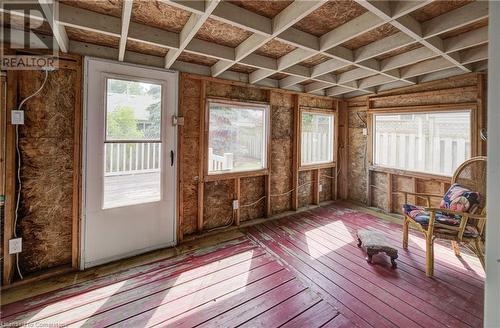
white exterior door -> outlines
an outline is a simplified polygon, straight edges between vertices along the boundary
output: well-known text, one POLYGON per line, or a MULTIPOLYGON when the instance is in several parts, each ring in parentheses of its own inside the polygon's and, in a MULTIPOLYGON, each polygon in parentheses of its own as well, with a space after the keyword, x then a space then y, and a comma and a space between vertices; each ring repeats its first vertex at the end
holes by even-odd
POLYGON ((85 164, 82 251, 81 269, 156 249, 176 245, 175 178, 176 129, 172 124, 172 117, 177 112, 177 73, 114 62, 87 58, 85 79, 86 95, 85 164))

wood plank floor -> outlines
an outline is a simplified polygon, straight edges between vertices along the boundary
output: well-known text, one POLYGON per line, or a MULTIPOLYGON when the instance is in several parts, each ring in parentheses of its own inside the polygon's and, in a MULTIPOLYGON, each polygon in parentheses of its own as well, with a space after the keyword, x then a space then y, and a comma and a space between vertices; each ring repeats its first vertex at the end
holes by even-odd
POLYGON ((368 214, 336 204, 300 213, 245 229, 246 235, 219 244, 135 267, 6 305, 2 307, 2 323, 11 325, 92 327, 351 327, 481 327, 484 273, 477 258, 465 253, 457 259, 447 244, 436 244, 435 279, 426 278, 424 271, 424 242, 420 235, 411 234, 409 251, 401 250, 401 226, 378 219, 368 214), (376 265, 367 264, 363 250, 356 246, 356 229, 367 227, 383 231, 391 242, 399 249, 398 270, 391 269, 389 260, 383 255, 374 257, 376 265))
POLYGON ((186 255, 162 260, 37 296, 6 305, 2 309, 2 324, 14 326, 123 327, 230 327, 283 326, 298 327, 307 321, 310 327, 320 327, 327 323, 337 326, 345 322, 340 320, 338 311, 302 282, 286 267, 255 242, 245 236, 224 243, 213 248, 198 250, 186 255))
POLYGON ((325 300, 336 307, 344 318, 350 320, 350 324, 362 327, 482 327, 484 279, 484 272, 477 258, 464 252, 461 258, 456 258, 448 244, 437 243, 435 247, 435 277, 431 279, 425 276, 425 244, 421 235, 411 232, 409 251, 402 250, 402 226, 378 219, 370 215, 339 205, 328 206, 250 228, 247 232, 251 237, 284 261, 300 279, 319 292, 325 300), (376 265, 366 263, 364 251, 357 247, 356 229, 367 228, 382 231, 399 251, 398 270, 391 269, 389 259, 383 254, 374 257, 376 265))

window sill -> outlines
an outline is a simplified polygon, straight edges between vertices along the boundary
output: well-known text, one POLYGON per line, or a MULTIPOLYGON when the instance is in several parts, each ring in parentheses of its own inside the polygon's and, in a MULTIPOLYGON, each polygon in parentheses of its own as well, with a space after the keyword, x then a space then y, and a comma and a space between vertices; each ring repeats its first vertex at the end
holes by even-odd
POLYGON ((336 163, 335 162, 331 162, 329 163, 311 164, 306 165, 302 165, 299 167, 299 171, 305 171, 310 170, 323 169, 336 167, 336 163))
POLYGON ((206 174, 204 181, 206 182, 224 180, 239 178, 255 177, 268 175, 269 173, 268 169, 261 169, 263 170, 249 171, 232 172, 224 173, 220 173, 206 174))

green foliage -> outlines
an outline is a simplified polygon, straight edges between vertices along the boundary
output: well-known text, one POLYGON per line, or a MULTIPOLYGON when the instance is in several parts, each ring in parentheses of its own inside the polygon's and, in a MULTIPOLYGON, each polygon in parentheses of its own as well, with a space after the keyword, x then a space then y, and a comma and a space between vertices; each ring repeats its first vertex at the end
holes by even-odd
POLYGON ((108 114, 107 119, 107 133, 108 137, 115 139, 134 139, 143 137, 143 133, 138 130, 136 120, 134 116, 134 112, 132 108, 123 106, 118 108, 114 111, 108 114))
POLYGON ((144 132, 144 136, 145 135, 147 139, 159 139, 160 137, 160 133, 161 129, 160 125, 161 119, 161 104, 160 102, 156 102, 147 107, 146 109, 149 113, 149 122, 152 124, 146 128, 144 132))

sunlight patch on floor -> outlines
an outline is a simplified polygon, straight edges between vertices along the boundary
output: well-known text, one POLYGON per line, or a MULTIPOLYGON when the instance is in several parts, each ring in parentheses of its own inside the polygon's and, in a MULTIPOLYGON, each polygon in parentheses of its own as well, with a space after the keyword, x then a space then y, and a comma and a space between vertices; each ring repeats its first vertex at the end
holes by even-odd
POLYGON ((316 248, 309 246, 314 243, 314 235, 320 233, 318 234, 324 233, 323 228, 324 227, 334 230, 345 236, 345 240, 339 240, 341 239, 336 240, 335 247, 331 246, 330 248, 332 252, 349 244, 353 242, 354 240, 351 235, 347 228, 342 221, 337 221, 324 225, 321 227, 308 230, 304 232, 305 235, 310 256, 315 259, 320 257, 326 255, 325 252, 319 252, 316 248))

